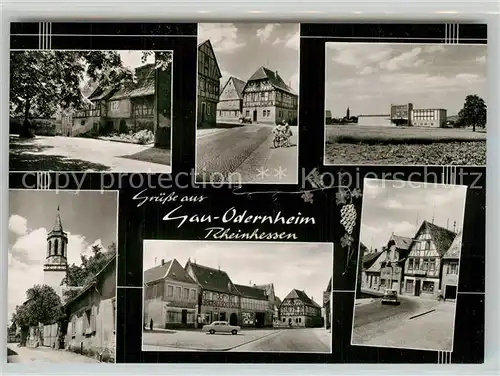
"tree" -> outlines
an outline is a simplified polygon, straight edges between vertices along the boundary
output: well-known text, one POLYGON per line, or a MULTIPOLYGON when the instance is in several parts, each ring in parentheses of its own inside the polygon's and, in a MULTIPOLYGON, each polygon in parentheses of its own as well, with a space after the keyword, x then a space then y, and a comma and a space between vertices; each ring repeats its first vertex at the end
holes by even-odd
POLYGON ((13 320, 18 327, 25 328, 37 325, 40 323, 45 324, 49 324, 54 322, 61 318, 62 313, 61 306, 61 300, 53 288, 47 285, 35 285, 26 291, 27 301, 23 304, 19 306, 16 306, 16 310, 13 316, 13 320))
POLYGON ((472 125, 474 132, 477 127, 486 128, 487 111, 487 107, 483 99, 477 95, 468 95, 465 100, 463 108, 459 111, 457 123, 463 126, 468 126, 472 125))
MULTIPOLYGON (((68 269, 67 275, 63 280, 61 284, 76 287, 84 287, 93 281, 96 276, 116 253, 116 244, 113 242, 105 252, 100 245, 92 245, 92 255, 89 256, 81 255, 81 265, 71 264, 68 269)), ((78 294, 78 290, 67 290, 64 294, 66 299, 70 299, 78 294)))
POLYGON ((30 129, 29 119, 33 117, 50 117, 59 110, 74 109, 81 109, 86 102, 81 92, 81 83, 86 79, 97 81, 103 86, 117 85, 133 76, 131 71, 123 67, 120 56, 116 51, 15 51, 10 53, 10 113, 12 117, 19 117, 23 118, 22 136, 27 137, 35 136, 30 129))

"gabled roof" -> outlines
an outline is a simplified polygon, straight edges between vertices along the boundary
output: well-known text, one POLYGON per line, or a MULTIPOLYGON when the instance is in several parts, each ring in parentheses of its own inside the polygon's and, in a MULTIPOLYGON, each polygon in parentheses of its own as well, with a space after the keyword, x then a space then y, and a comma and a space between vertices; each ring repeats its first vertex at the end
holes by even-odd
POLYGON ((388 248, 390 243, 394 242, 396 248, 404 250, 408 250, 410 247, 413 241, 413 239, 406 237, 401 236, 392 234, 392 235, 387 244, 388 248))
POLYGON ((268 298, 265 290, 260 288, 249 286, 235 284, 236 289, 241 293, 241 296, 250 298, 254 299, 267 300, 268 298))
POLYGON ((174 260, 170 260, 152 268, 148 269, 144 271, 144 278, 143 283, 145 284, 160 280, 165 278, 172 262, 174 260))
POLYGON ((385 250, 380 252, 375 253, 376 255, 373 260, 370 261, 370 265, 369 266, 365 266, 365 270, 371 272, 379 272, 381 269, 382 265, 381 265, 387 258, 387 253, 385 250))
POLYGON ((363 268, 367 269, 371 267, 374 262, 376 261, 378 257, 382 252, 370 252, 366 246, 361 242, 360 243, 360 253, 361 251, 363 256, 362 263, 363 268))
POLYGON ((232 294, 236 295, 240 295, 239 291, 238 291, 225 271, 220 270, 201 265, 188 261, 185 268, 186 270, 191 269, 194 275, 196 280, 200 286, 204 289, 219 292, 223 292, 232 294))
POLYGON ((275 297, 275 298, 274 302, 275 306, 279 308, 281 304, 282 303, 280 298, 276 296, 275 297))
POLYGON ((159 280, 164 279, 168 279, 180 282, 196 284, 196 283, 178 261, 174 257, 174 259, 163 263, 163 265, 160 265, 147 270, 144 273, 144 282, 145 284, 153 282, 159 280))
POLYGON ((212 52, 214 56, 214 60, 217 68, 218 69, 219 77, 220 79, 222 76, 221 71, 219 66, 218 63, 213 47, 209 39, 207 39, 197 45, 198 51, 202 45, 208 45, 212 52))
POLYGON ((416 234, 415 239, 418 235, 424 228, 428 230, 434 243, 436 247, 436 250, 440 256, 443 256, 449 249, 452 243, 456 236, 456 233, 445 228, 436 225, 424 220, 416 234))
POLYGON ((265 79, 268 79, 272 86, 278 89, 286 92, 295 96, 297 96, 293 89, 288 86, 277 72, 271 70, 263 66, 261 66, 249 79, 247 83, 253 81, 265 79))
POLYGON ((331 292, 332 290, 332 278, 331 276, 327 286, 326 291, 327 292, 331 292))
POLYGON ((86 286, 82 288, 78 294, 63 304, 66 307, 78 299, 93 287, 104 275, 105 271, 110 269, 112 268, 116 268, 116 256, 117 256, 116 252, 114 252, 108 261, 98 273, 94 276, 93 281, 86 286))
POLYGON ((291 299, 297 299, 301 300, 304 304, 312 306, 319 308, 322 308, 315 301, 308 297, 306 293, 303 291, 296 289, 294 289, 290 291, 290 292, 284 299, 284 300, 291 299))
POLYGON ((244 98, 243 97, 243 91, 246 84, 246 82, 236 77, 233 76, 232 75, 224 85, 221 91, 221 93, 225 90, 226 86, 232 81, 237 94, 240 99, 244 98))
POLYGON ((156 67, 151 63, 135 68, 136 76, 138 71, 142 74, 137 78, 137 82, 128 82, 123 84, 119 87, 115 86, 104 88, 100 85, 96 87, 96 88, 88 98, 88 99, 92 101, 105 99, 116 100, 126 98, 133 98, 154 95, 155 91, 155 77, 154 72, 156 67))
POLYGON ((462 233, 463 232, 459 231, 456 236, 447 252, 444 254, 443 259, 460 259, 462 246, 462 233))

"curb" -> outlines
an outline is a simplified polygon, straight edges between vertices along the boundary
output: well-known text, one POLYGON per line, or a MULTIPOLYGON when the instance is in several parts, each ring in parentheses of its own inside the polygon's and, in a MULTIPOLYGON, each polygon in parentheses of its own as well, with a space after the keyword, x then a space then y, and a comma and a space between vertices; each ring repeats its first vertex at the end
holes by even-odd
POLYGON ((417 314, 409 317, 409 321, 410 320, 426 315, 435 311, 436 311, 435 309, 431 309, 431 310, 426 311, 422 313, 417 314))

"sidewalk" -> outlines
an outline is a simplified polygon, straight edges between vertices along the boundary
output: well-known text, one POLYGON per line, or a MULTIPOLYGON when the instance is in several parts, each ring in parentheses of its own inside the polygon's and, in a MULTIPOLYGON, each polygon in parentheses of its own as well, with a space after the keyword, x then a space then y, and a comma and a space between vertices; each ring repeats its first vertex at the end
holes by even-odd
POLYGON ((42 363, 99 363, 99 361, 95 359, 71 352, 64 350, 57 350, 47 347, 29 348, 31 347, 18 347, 17 344, 8 344, 8 347, 13 353, 7 357, 7 363, 31 363, 35 362, 42 363))

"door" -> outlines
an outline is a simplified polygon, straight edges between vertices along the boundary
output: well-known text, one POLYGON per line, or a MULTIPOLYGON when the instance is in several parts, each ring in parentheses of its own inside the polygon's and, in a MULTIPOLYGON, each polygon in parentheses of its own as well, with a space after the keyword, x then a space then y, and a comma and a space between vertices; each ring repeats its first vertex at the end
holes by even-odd
POLYGON ((224 312, 220 312, 219 317, 219 321, 226 321, 226 313, 224 312))
POLYGON ((185 309, 183 309, 181 313, 181 323, 184 325, 188 324, 187 323, 187 310, 185 309))
POLYGON ((236 313, 231 313, 230 318, 230 325, 235 326, 237 326, 238 325, 238 321, 236 313))
POLYGON ((420 296, 421 288, 421 282, 420 280, 416 280, 415 283, 415 296, 420 296))
POLYGON ((204 123, 205 121, 206 105, 206 103, 204 102, 202 102, 201 113, 201 123, 204 123))
POLYGON ((257 110, 254 110, 253 113, 253 122, 256 122, 257 120, 257 110))
POLYGON ((457 286, 447 285, 446 284, 444 295, 445 299, 452 299, 452 300, 456 299, 457 291, 457 286))

